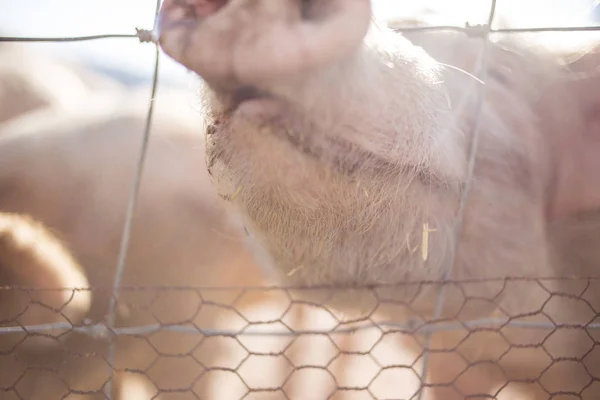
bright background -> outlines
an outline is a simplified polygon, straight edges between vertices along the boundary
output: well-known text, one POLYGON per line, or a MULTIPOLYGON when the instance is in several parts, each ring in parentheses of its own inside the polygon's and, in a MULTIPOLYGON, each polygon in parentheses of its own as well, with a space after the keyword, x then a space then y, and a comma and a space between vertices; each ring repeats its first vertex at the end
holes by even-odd
MULTIPOLYGON (((150 29, 153 24, 155 0, 0 0, 0 35, 27 36, 76 36, 109 33, 134 33, 136 27, 150 29)), ((100 69, 133 83, 146 82, 150 79, 153 68, 154 49, 151 44, 140 45, 136 39, 110 39, 75 43, 61 43, 27 44, 58 52, 62 55, 82 60, 100 69)), ((520 26, 588 25, 595 14, 596 24, 600 19, 598 9, 594 10, 600 0, 498 0, 498 7, 506 7, 515 3, 520 26)), ((376 14, 388 17, 410 12, 412 8, 430 6, 441 13, 448 23, 463 24, 467 21, 482 22, 489 7, 489 0, 373 0, 376 14)), ((163 56, 161 67, 161 82, 185 82, 187 75, 186 70, 163 56)))

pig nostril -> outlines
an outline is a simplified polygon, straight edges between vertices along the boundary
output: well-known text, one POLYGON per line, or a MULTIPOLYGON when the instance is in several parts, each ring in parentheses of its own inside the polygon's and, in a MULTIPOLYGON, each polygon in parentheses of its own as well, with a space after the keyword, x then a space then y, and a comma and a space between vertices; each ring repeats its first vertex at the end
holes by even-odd
POLYGON ((183 18, 200 18, 208 16, 218 11, 230 1, 228 0, 173 0, 173 4, 183 10, 183 18))
POLYGON ((300 5, 302 18, 307 19, 309 18, 309 14, 310 8, 312 4, 311 4, 313 0, 301 0, 301 1, 300 5))
POLYGON ((212 14, 218 11, 227 4, 230 0, 188 0, 187 3, 193 7, 197 17, 204 17, 212 14))

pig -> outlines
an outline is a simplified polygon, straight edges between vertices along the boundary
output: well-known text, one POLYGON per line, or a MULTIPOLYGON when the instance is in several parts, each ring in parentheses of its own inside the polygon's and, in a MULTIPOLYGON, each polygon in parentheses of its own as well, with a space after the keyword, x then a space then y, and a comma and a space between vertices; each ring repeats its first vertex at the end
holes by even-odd
MULTIPOLYGON (((137 96, 121 94, 108 98, 90 96, 83 109, 60 113, 47 107, 11 120, 0 129, 0 210, 32 215, 61 236, 75 258, 84 268, 86 278, 92 288, 93 302, 85 315, 91 324, 104 322, 108 309, 123 224, 146 118, 147 96, 145 91, 137 96)), ((204 165, 201 137, 184 122, 185 114, 181 106, 177 123, 172 123, 169 110, 158 110, 154 122, 140 201, 138 205, 123 283, 130 286, 198 286, 259 285, 260 275, 242 246, 237 231, 223 223, 222 211, 206 178, 190 175, 187 171, 204 165), (244 264, 243 273, 237 271, 244 264)), ((106 339, 89 338, 81 333, 70 333, 61 348, 51 354, 22 354, 20 346, 3 357, 2 387, 12 387, 26 366, 28 371, 15 387, 22 398, 60 397, 66 382, 71 389, 100 391, 108 373, 108 367, 101 357, 106 354, 106 339), (49 373, 37 373, 35 367, 48 367, 49 373), (88 358, 75 357, 80 354, 97 354, 88 358)), ((181 292, 123 290, 117 309, 119 326, 146 325, 193 317, 200 304, 200 296, 193 290, 181 292)), ((117 340, 117 365, 152 363, 157 354, 145 340, 127 337, 117 340)), ((178 385, 182 369, 198 375, 198 371, 189 369, 188 360, 167 361, 167 366, 160 365, 149 375, 159 384, 178 385)), ((158 333, 153 336, 153 344, 163 351, 186 342, 190 349, 200 341, 196 334, 177 341, 176 334, 158 333)), ((198 312, 196 324, 208 328, 219 315, 217 307, 206 307, 198 312)), ((128 379, 117 378, 115 390, 126 390, 128 379)), ((213 293, 214 300, 233 295, 233 290, 225 294, 213 293)), ((32 322, 12 319, 12 326, 32 322)))
MULTIPOLYGON (((82 109, 59 113, 47 107, 6 122, 0 130, 0 210, 31 215, 60 236, 74 258, 83 268, 93 300, 85 316, 88 324, 104 323, 108 310, 123 225, 146 119, 148 94, 144 91, 136 95, 121 93, 111 97, 91 96, 80 104, 82 109)), ((260 274, 251 257, 241 244, 241 235, 224 221, 222 208, 207 178, 188 173, 205 165, 201 135, 190 129, 189 114, 181 111, 190 104, 180 101, 176 121, 171 116, 172 110, 157 107, 132 234, 123 281, 124 286, 159 287, 261 285, 260 274)), ((58 350, 41 358, 33 354, 22 355, 19 347, 3 356, 2 387, 15 387, 21 397, 33 399, 61 396, 67 389, 101 391, 109 369, 101 357, 106 355, 106 336, 97 338, 75 332, 70 334, 58 350), (35 373, 40 366, 56 372, 35 373), (16 380, 27 366, 28 372, 21 381, 16 380), (76 354, 93 354, 82 359, 76 354)), ((123 290, 119 297, 116 324, 121 327, 194 320, 198 327, 210 327, 219 315, 218 307, 202 306, 197 290, 149 290, 123 290)), ((117 367, 146 364, 151 365, 157 354, 145 339, 117 338, 117 367)), ((181 370, 198 375, 199 371, 189 368, 190 359, 165 359, 148 374, 159 386, 150 386, 153 393, 164 388, 159 385, 185 386, 177 381, 187 377, 181 370)), ((200 340, 198 335, 187 335, 179 341, 176 333, 160 332, 152 335, 152 344, 165 353, 174 352, 185 344, 191 350, 200 340)), ((205 301, 235 297, 235 289, 205 294, 205 301)), ((118 379, 114 390, 125 390, 127 379, 118 379)), ((169 104, 169 96, 165 93, 156 103, 169 104)), ((32 322, 12 318, 12 326, 32 322)))
MULTIPOLYGON (((159 90, 154 102, 155 110, 139 199, 118 304, 117 328, 179 323, 200 328, 237 332, 252 320, 260 329, 287 330, 281 323, 259 323, 263 321, 283 321, 290 329, 314 331, 329 329, 337 324, 326 312, 291 302, 285 292, 260 289, 269 283, 242 242, 245 233, 228 220, 226 210, 211 185, 205 166, 204 138, 196 129, 201 121, 185 93, 159 90)), ((47 282, 55 287, 89 286, 92 299, 85 321, 71 319, 78 328, 105 322, 127 203, 146 122, 147 92, 143 91, 106 97, 91 96, 80 104, 82 109, 58 113, 45 107, 6 122, 0 129, 0 210, 29 214, 60 236, 71 255, 81 265, 88 283, 78 285, 47 282)), ((363 351, 377 343, 372 330, 349 335, 308 335, 280 337, 212 336, 164 331, 116 338, 116 361, 112 391, 114 400, 241 398, 249 391, 240 378, 256 391, 252 396, 287 396, 294 399, 325 398, 336 388, 333 379, 351 383, 354 376, 375 377, 381 368, 366 356, 338 354, 343 351, 363 351), (285 351, 285 357, 271 354, 285 351), (274 394, 272 388, 283 388, 274 394)), ((62 340, 46 340, 57 345, 50 352, 25 351, 14 342, 27 338, 26 334, 0 335, 0 398, 13 399, 71 398, 102 399, 108 375, 107 335, 86 335, 79 330, 71 332, 50 332, 62 340)), ((404 359, 402 343, 393 337, 381 340, 375 351, 385 364, 404 359)), ((388 383, 398 374, 390 370, 373 384, 373 392, 389 398, 397 394, 397 389, 388 383)), ((69 320, 21 320, 13 310, 8 326, 17 326, 69 320)), ((352 391, 338 392, 336 399, 355 398, 352 391)))
POLYGON ((77 110, 81 101, 91 94, 112 93, 123 89, 122 85, 113 80, 96 73, 74 62, 63 60, 52 54, 38 49, 26 48, 31 44, 0 43, 0 124, 28 112, 47 107, 59 112, 65 110, 77 110), (44 79, 48 76, 52 76, 52 79, 44 79), (40 74, 40 68, 45 72, 40 74))
MULTIPOLYGON (((397 322, 409 322, 415 314, 426 321, 457 318, 462 321, 499 315, 518 318, 540 313, 552 296, 553 321, 576 315, 584 325, 586 316, 568 309, 573 305, 551 294, 566 288, 556 280, 539 285, 534 278, 570 275, 570 264, 551 261, 552 246, 548 237, 549 222, 596 210, 600 204, 598 97, 600 82, 597 73, 598 38, 572 49, 556 51, 523 38, 505 37, 486 44, 479 38, 451 32, 399 35, 373 21, 368 0, 307 1, 165 0, 159 23, 160 46, 168 55, 203 78, 202 111, 206 120, 207 167, 213 184, 234 218, 248 234, 249 247, 264 270, 284 285, 314 288, 341 288, 329 305, 338 309, 365 314, 384 301, 405 304, 389 312, 397 322), (440 302, 441 281, 449 281, 440 302), (476 284, 465 280, 485 280, 476 284)), ((503 326, 496 331, 473 335, 463 329, 436 333, 427 347, 439 351, 460 348, 462 368, 453 375, 446 373, 458 363, 433 354, 424 383, 435 385, 430 396, 445 399, 497 395, 511 383, 520 386, 547 372, 548 356, 541 351, 515 351, 514 345, 534 347, 541 342, 539 330, 503 326), (511 356, 500 357, 508 340, 511 356), (472 372, 464 386, 457 380, 472 372)), ((581 371, 567 363, 566 372, 553 372, 551 389, 541 383, 522 396, 538 399, 561 393, 592 399, 599 393, 571 385, 581 371)), ((412 348, 417 355, 428 343, 420 342, 412 348)))
MULTIPOLYGON (((91 304, 91 293, 88 288, 89 284, 81 267, 56 235, 39 222, 26 215, 0 212, 0 282, 3 288, 0 292, 0 319, 2 326, 14 326, 18 317, 19 322, 24 325, 50 324, 60 322, 80 323, 88 312, 91 304), (21 287, 11 290, 11 286, 21 287)), ((20 345, 28 351, 45 351, 48 346, 52 347, 53 343, 45 341, 41 338, 33 336, 20 345)))

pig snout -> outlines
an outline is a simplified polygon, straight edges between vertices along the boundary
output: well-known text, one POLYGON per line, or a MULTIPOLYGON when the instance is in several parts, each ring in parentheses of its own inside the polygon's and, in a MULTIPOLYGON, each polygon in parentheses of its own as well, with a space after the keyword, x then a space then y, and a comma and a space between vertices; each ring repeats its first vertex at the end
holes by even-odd
POLYGON ((189 69, 197 73, 212 86, 229 89, 241 86, 259 86, 263 83, 292 77, 334 63, 359 48, 369 28, 371 21, 370 0, 165 0, 160 13, 158 27, 160 44, 165 53, 189 69))

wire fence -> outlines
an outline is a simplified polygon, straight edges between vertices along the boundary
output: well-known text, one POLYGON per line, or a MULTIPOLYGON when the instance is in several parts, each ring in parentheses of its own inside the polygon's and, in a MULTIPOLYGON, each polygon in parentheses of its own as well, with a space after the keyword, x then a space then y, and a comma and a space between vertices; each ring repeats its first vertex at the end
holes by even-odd
MULTIPOLYGON (((33 288, 1 287, 0 292, 20 292, 30 297, 30 303, 60 315, 61 322, 37 325, 22 325, 19 320, 28 312, 28 308, 7 320, 0 321, 0 339, 9 338, 0 349, 0 393, 5 398, 41 398, 51 392, 54 399, 96 395, 111 400, 119 391, 121 398, 183 398, 175 395, 187 394, 192 398, 367 398, 371 399, 400 398, 420 399, 427 387, 451 392, 435 392, 437 398, 496 398, 512 384, 536 386, 530 398, 592 398, 586 393, 600 385, 600 310, 591 293, 600 289, 594 287, 600 277, 563 278, 570 290, 558 291, 548 282, 557 282, 557 278, 506 278, 495 281, 501 288, 487 296, 468 294, 467 286, 493 280, 454 281, 450 279, 454 260, 449 260, 442 282, 404 282, 395 286, 400 290, 412 289, 413 297, 405 301, 386 299, 376 287, 350 289, 369 291, 374 299, 370 309, 353 318, 338 315, 328 304, 341 288, 272 288, 121 287, 121 283, 152 124, 154 101, 157 91, 160 54, 154 30, 136 29, 136 34, 106 34, 76 37, 0 37, 0 42, 74 42, 112 38, 137 39, 142 43, 153 42, 156 49, 155 67, 144 135, 126 216, 107 318, 103 323, 72 323, 62 311, 70 302, 58 308, 36 300, 33 288), (537 290, 537 306, 522 314, 500 309, 498 318, 472 319, 467 309, 471 301, 486 302, 491 306, 514 283, 528 284, 530 292, 537 290), (548 365, 533 376, 511 376, 501 365, 516 350, 537 352, 532 357, 548 357, 548 365), (32 361, 30 355, 16 351, 32 338, 52 342, 60 348, 61 355, 52 354, 57 370, 47 366, 47 359, 32 361), (169 320, 170 309, 162 317, 152 310, 169 292, 191 296, 185 302, 189 316, 169 320), (254 318, 242 299, 254 291, 277 301, 268 318, 254 318), (544 383, 544 377, 560 362, 582 364, 578 380, 570 376, 570 387, 552 387, 553 381, 560 381, 555 374, 544 383), (504 377, 493 395, 471 390, 479 378, 492 374, 488 364, 497 364, 504 377), (473 361, 459 350, 471 346, 470 340, 480 346, 502 344, 495 359, 473 361), (438 300, 431 319, 420 317, 416 299, 426 287, 435 287, 438 300), (149 323, 117 327, 119 306, 145 314, 149 323), (201 316, 206 309, 229 315, 222 327, 203 327, 201 316), (170 364, 159 366, 161 359, 187 360, 187 383, 173 386, 173 374, 182 379, 182 369, 170 364), (461 294, 452 318, 442 318, 448 291, 453 289, 461 294), (442 363, 449 372, 443 381, 430 382, 427 377, 431 363, 442 363), (418 355, 405 362, 392 358, 405 352, 395 352, 388 340, 402 343, 418 355), (145 391, 137 391, 135 385, 124 388, 123 373, 148 380, 145 391), (307 314, 319 311, 319 328, 300 327, 307 314), (121 299, 126 292, 146 295, 145 305, 129 303, 121 299), (567 354, 561 344, 567 338, 578 343, 579 353, 567 354), (435 341, 439 332, 456 332, 453 343, 435 341), (570 311, 557 317, 551 310, 561 300, 570 311), (386 321, 383 315, 406 315, 404 324, 386 321), (468 371, 483 364, 489 369, 467 378, 468 371), (318 290, 322 301, 306 301, 306 291, 314 298, 318 290), (317 346, 316 358, 306 359, 311 346, 317 346), (74 336, 89 344, 81 352, 74 336), (538 332, 536 339, 519 340, 533 331, 538 332), (50 383, 44 373, 56 373, 56 382, 50 383), (170 376, 169 388, 160 385, 163 376, 170 376), (87 365, 75 362, 72 367, 61 369, 74 360, 83 360, 87 365), (155 339, 162 334, 178 334, 168 339, 155 339), (227 376, 229 380, 220 380, 214 374, 227 376), (138 343, 118 344, 129 339, 138 343), (397 386, 402 386, 405 394, 399 394, 397 386), (66 345, 65 338, 75 341, 66 345)), ((600 26, 516 28, 492 29, 497 3, 492 0, 487 23, 482 25, 409 27, 395 29, 399 32, 449 30, 481 38, 482 46, 477 78, 486 82, 490 35, 544 32, 600 31, 600 26)), ((468 166, 468 183, 472 182, 479 135, 480 114, 486 85, 477 85, 475 122, 468 166)), ((460 234, 466 201, 470 190, 467 186, 462 199, 455 234, 460 234)), ((101 291, 97 288, 63 289, 75 295, 82 291, 101 291)), ((157 0, 156 15, 161 7, 157 0)))
MULTIPOLYGON (((69 394, 101 395, 111 377, 127 374, 148 380, 152 391, 144 398, 186 393, 192 398, 416 398, 421 387, 438 388, 456 387, 460 394, 464 384, 468 389, 476 378, 469 375, 479 364, 470 359, 472 346, 491 345, 498 349, 492 361, 505 376, 505 385, 498 388, 498 394, 511 383, 540 382, 541 390, 548 395, 561 391, 582 397, 600 378, 597 367, 600 354, 600 314, 594 301, 600 278, 498 279, 496 291, 485 296, 469 295, 469 287, 489 280, 408 283, 389 285, 412 294, 406 301, 389 298, 384 286, 361 289, 370 293, 374 301, 358 315, 350 317, 336 313, 330 304, 343 290, 329 287, 305 288, 257 287, 253 288, 121 287, 114 303, 123 303, 136 317, 131 326, 111 327, 105 323, 71 323, 61 311, 69 302, 60 307, 45 306, 59 314, 65 322, 36 326, 17 325, 25 309, 11 321, 1 321, 0 335, 13 340, 1 342, 0 357, 12 357, 11 368, 0 377, 0 388, 6 393, 16 393, 15 398, 31 398, 20 394, 39 373, 48 372, 47 360, 29 359, 17 350, 32 340, 40 340, 61 350, 60 361, 52 361, 55 396, 66 399, 69 394), (443 286, 463 294, 461 300, 444 319, 434 320, 419 315, 418 294, 443 286), (469 307, 476 302, 479 311, 483 302, 491 307, 503 296, 524 289, 531 293, 538 289, 531 307, 520 313, 505 312, 495 318, 473 319, 469 307), (545 365, 529 377, 514 377, 502 364, 511 362, 515 350, 533 352, 535 357, 547 359, 545 365), (553 387, 553 366, 561 362, 580 362, 582 376, 568 388, 553 387), (449 362, 445 378, 432 383, 420 378, 425 360, 423 348, 427 342, 433 362, 449 362), (107 372, 81 382, 72 378, 73 368, 93 369, 90 365, 107 372), (259 294, 272 301, 265 312, 258 312, 246 298, 259 294), (570 283, 571 289, 561 293, 550 289, 556 281, 570 283), (453 331, 452 341, 437 342, 433 334, 453 331), (386 315, 408 315, 407 322, 402 324, 387 320, 386 315), (227 316, 220 328, 208 322, 211 315, 227 316), (168 367, 177 371, 175 378, 165 371, 164 360, 169 360, 168 367), (568 316, 557 311, 557 303, 568 306, 568 316), (570 339, 579 342, 575 348, 561 346, 570 339), (174 293, 178 293, 178 304, 167 298, 174 293), (135 293, 135 302, 121 299, 135 293), (185 310, 169 310, 176 303, 185 310), (415 352, 407 355, 399 345, 415 352), (115 347, 119 356, 112 362, 115 347)), ((31 289, 13 288, 2 289, 29 293, 31 289)), ((44 305, 32 300, 29 305, 44 305)))

